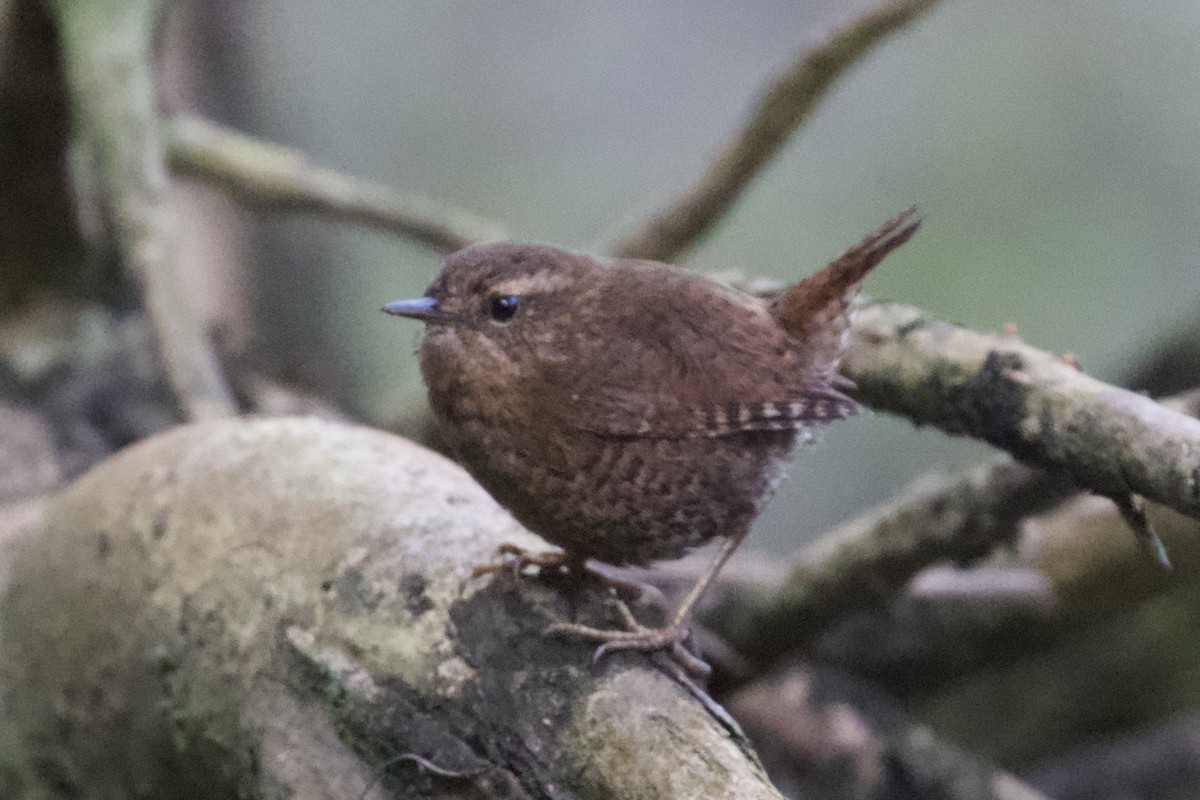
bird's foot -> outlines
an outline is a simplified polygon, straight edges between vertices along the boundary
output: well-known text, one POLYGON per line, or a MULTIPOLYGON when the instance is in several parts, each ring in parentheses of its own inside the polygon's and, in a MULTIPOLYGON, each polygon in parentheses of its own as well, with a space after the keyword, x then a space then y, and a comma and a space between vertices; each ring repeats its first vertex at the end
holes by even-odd
POLYGON ((644 626, 636 619, 626 603, 617 599, 615 604, 627 626, 626 630, 596 628, 576 623, 555 623, 545 630, 548 635, 573 636, 602 642, 593 655, 593 664, 597 662, 607 654, 619 650, 635 650, 648 653, 663 652, 671 657, 686 673, 699 678, 707 677, 711 670, 706 663, 687 649, 683 643, 689 632, 679 619, 661 628, 644 626))
POLYGON ((537 567, 542 574, 571 565, 571 559, 565 550, 557 550, 532 552, 508 542, 500 544, 496 552, 497 559, 492 562, 477 566, 472 571, 472 578, 508 570, 518 574, 530 567, 537 567))

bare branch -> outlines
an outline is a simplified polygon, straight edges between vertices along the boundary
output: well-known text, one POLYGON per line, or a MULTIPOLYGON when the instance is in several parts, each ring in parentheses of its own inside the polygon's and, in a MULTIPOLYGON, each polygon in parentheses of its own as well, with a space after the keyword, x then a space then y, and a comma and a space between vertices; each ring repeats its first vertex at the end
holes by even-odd
POLYGON ((144 304, 156 328, 170 383, 188 418, 201 419, 231 415, 235 408, 202 321, 183 288, 177 265, 176 218, 171 199, 151 77, 150 52, 157 1, 116 2, 108 0, 55 0, 49 4, 60 30, 78 143, 87 160, 85 166, 94 169, 102 206, 112 226, 123 263, 140 282, 144 304))
MULTIPOLYGON (((860 619, 831 638, 815 641, 811 651, 825 663, 843 666, 901 698, 930 697, 986 671, 992 681, 1001 665, 1054 646, 1072 633, 1121 618, 1171 589, 1186 590, 1200 574, 1200 522, 1157 505, 1148 507, 1149 517, 1170 548, 1174 567, 1167 572, 1136 546, 1118 509, 1102 497, 1079 495, 1059 508, 1024 522, 1016 555, 996 554, 995 565, 1036 570, 1044 579, 1054 603, 1039 605, 952 601, 948 603, 900 599, 884 613, 860 619)), ((1164 624, 1161 603, 1154 617, 1156 626, 1164 624)), ((1192 604, 1192 600, 1176 593, 1175 604, 1192 604)))
MULTIPOLYGON (((1034 639, 1049 641, 1060 632, 1132 607, 1168 585, 1160 568, 1129 544, 1129 529, 1117 507, 1097 509, 1095 501, 1070 503, 1033 525, 1026 519, 1054 506, 1078 490, 1066 476, 1004 460, 975 470, 964 478, 924 478, 897 499, 850 522, 818 540, 801 554, 801 562, 774 592, 756 598, 746 592, 725 598, 708 622, 761 665, 809 648, 833 623, 855 609, 881 609, 897 597, 921 568, 940 562, 969 563, 1005 542, 1018 543, 1023 554, 1012 566, 1036 570, 1046 583, 1041 594, 1055 598, 1053 605, 1040 604, 1033 614, 1029 603, 990 604, 992 612, 943 633, 923 614, 924 649, 921 654, 906 653, 900 670, 911 692, 918 685, 910 673, 935 684, 1008 652, 1014 630, 1026 653, 1034 639)), ((1179 580, 1196 571, 1199 546, 1184 531, 1195 529, 1196 522, 1154 506, 1149 515, 1168 536, 1177 564, 1171 577, 1179 580)), ((1163 401, 1161 406, 1193 416, 1200 410, 1200 394, 1193 391, 1163 401)), ((900 640, 922 638, 898 634, 900 640)))
POLYGON ((919 309, 900 305, 876 305, 860 310, 843 365, 843 373, 857 384, 856 398, 876 409, 900 414, 919 424, 932 425, 952 434, 974 436, 1005 450, 1022 461, 1065 472, 1081 486, 1119 501, 1133 493, 1200 519, 1200 422, 1150 399, 1089 377, 1071 360, 1029 347, 1013 336, 980 333, 926 317, 919 309))
POLYGON ((881 607, 899 593, 920 569, 940 561, 970 562, 987 554, 1000 543, 1015 540, 1021 518, 1057 503, 1077 490, 1069 480, 1007 460, 980 468, 963 477, 924 478, 893 502, 862 515, 817 541, 801 554, 802 561, 775 592, 757 599, 745 596, 733 598, 713 612, 709 623, 741 652, 762 665, 774 661, 787 653, 802 651, 831 624, 852 610, 881 607))
POLYGON ((714 612, 710 625, 756 662, 768 663, 787 653, 801 651, 848 609, 878 608, 898 594, 919 569, 939 561, 970 562, 1015 536, 1021 519, 1064 499, 1082 486, 1122 500, 1134 492, 1155 499, 1174 498, 1176 508, 1187 511, 1195 496, 1185 488, 1197 468, 1190 463, 1200 457, 1200 422, 1185 414, 1195 411, 1195 393, 1160 403, 1087 377, 1072 362, 1024 345, 1016 337, 982 334, 928 319, 917 308, 884 304, 860 309, 842 371, 857 384, 856 394, 869 404, 954 433, 968 433, 1010 450, 1015 455, 1056 468, 1054 472, 1006 461, 977 470, 964 478, 927 479, 882 509, 869 512, 815 543, 780 589, 766 597, 732 600, 714 612))
POLYGON ((312 164, 303 153, 224 128, 199 117, 184 115, 173 119, 166 128, 171 167, 177 174, 214 185, 248 204, 268 210, 310 212, 389 232, 441 253, 452 252, 476 242, 502 240, 508 236, 499 224, 421 196, 401 196, 391 189, 312 164))
POLYGON ((775 77, 747 123, 714 159, 705 173, 664 208, 643 222, 638 229, 609 248, 615 256, 671 261, 697 244, 736 201, 743 191, 789 140, 834 83, 852 65, 889 34, 899 30, 936 5, 940 0, 889 0, 848 24, 819 46, 801 53, 782 73, 775 77))

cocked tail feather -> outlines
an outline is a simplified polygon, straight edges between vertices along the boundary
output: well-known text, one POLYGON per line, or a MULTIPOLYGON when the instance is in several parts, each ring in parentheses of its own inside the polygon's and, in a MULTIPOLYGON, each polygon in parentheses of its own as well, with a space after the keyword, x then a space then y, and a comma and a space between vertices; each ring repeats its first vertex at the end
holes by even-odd
POLYGON ((921 225, 914 205, 848 250, 820 271, 781 292, 770 305, 771 314, 785 331, 804 345, 814 361, 824 360, 835 366, 851 321, 849 308, 863 280, 888 254, 911 238, 921 225))

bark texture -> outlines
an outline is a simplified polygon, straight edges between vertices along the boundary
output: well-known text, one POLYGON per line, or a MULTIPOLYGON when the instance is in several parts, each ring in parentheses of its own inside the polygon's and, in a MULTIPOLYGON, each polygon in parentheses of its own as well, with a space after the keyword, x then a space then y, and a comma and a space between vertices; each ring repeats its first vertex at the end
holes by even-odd
POLYGON ((841 369, 857 386, 855 397, 876 410, 899 414, 920 425, 932 425, 950 434, 973 436, 1006 451, 1022 462, 1066 473, 1082 487, 1113 499, 1120 505, 1129 505, 1131 495, 1138 495, 1200 520, 1200 421, 1151 399, 1087 376, 1070 357, 1059 357, 1024 344, 1017 336, 989 335, 930 318, 919 309, 898 304, 876 304, 860 309, 841 369))
POLYGON ((180 428, 127 449, 82 477, 49 504, 44 520, 0 539, 0 791, 5 797, 340 798, 422 797, 621 798, 778 798, 741 735, 642 655, 617 654, 592 667, 589 644, 543 637, 544 626, 564 617, 602 625, 615 622, 601 594, 587 589, 574 594, 510 574, 473 579, 471 567, 487 561, 500 542, 539 545, 457 467, 411 442, 371 430, 311 419, 220 420, 180 428))

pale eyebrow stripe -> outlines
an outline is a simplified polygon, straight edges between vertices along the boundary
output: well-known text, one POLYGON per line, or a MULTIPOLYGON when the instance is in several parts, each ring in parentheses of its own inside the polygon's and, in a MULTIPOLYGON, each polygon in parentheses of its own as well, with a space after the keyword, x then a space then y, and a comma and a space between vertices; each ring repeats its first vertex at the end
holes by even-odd
POLYGON ((497 282, 490 287, 490 293, 498 295, 519 295, 533 293, 545 293, 564 289, 573 284, 573 279, 565 275, 550 275, 542 274, 525 275, 497 282))

